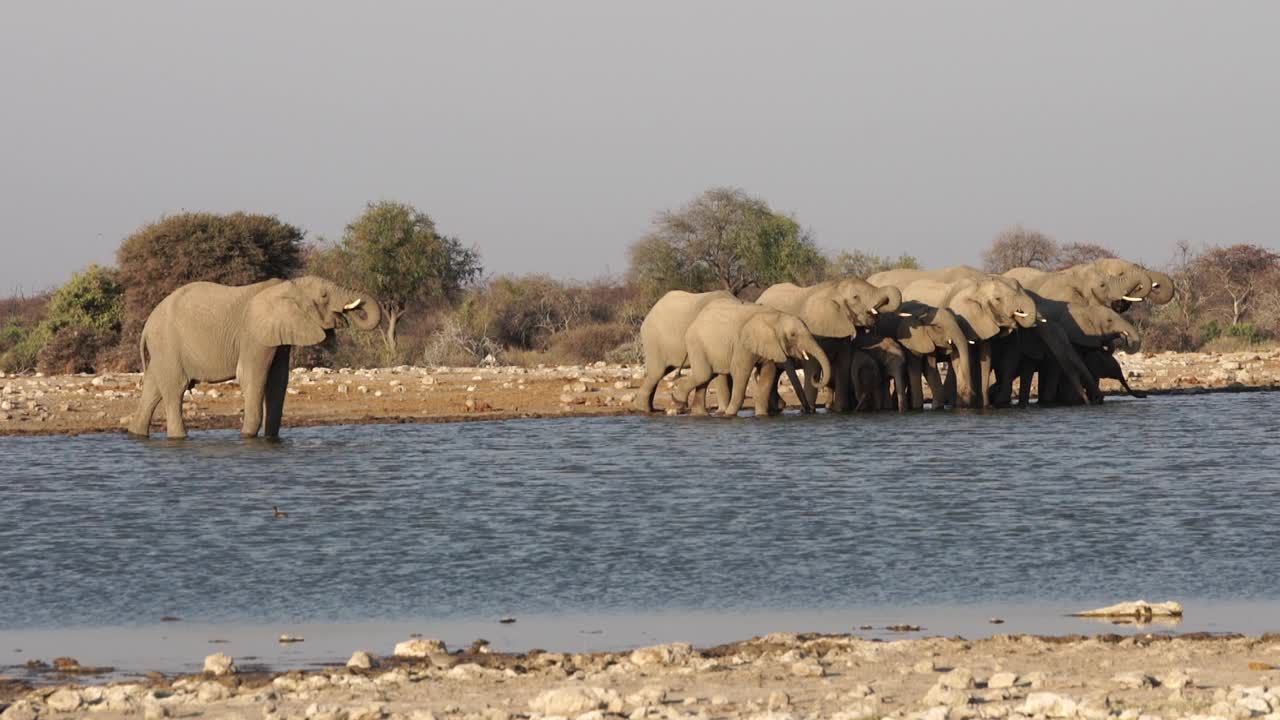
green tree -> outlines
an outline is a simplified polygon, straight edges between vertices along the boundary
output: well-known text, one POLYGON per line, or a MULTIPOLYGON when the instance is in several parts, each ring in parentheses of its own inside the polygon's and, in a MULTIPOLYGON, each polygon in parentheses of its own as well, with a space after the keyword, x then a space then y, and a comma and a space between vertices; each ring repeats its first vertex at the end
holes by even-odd
POLYGON ((71 279, 54 293, 50 301, 48 318, 45 322, 50 332, 56 333, 66 327, 82 327, 109 334, 118 334, 123 327, 124 317, 124 292, 113 269, 93 264, 83 271, 73 274, 71 279))
POLYGON ((163 298, 182 285, 196 281, 209 281, 232 285, 244 285, 272 278, 290 278, 302 267, 303 231, 272 216, 239 212, 226 215, 207 213, 185 213, 167 217, 143 227, 124 240, 117 252, 118 281, 124 288, 124 327, 121 337, 121 356, 136 355, 138 338, 148 315, 163 298))
POLYGON ((764 287, 782 281, 807 282, 821 274, 824 262, 812 239, 793 217, 774 212, 764 200, 747 195, 742 189, 711 188, 677 211, 665 211, 659 214, 650 233, 632 245, 629 251, 631 280, 653 295, 673 289, 703 291, 718 288, 737 294, 750 287, 764 287))
POLYGON ((835 278, 854 277, 863 279, 877 273, 895 269, 920 269, 920 263, 914 256, 904 253, 895 258, 855 250, 853 251, 844 251, 830 260, 827 273, 828 277, 835 278))
POLYGON ((397 352, 397 329, 400 319, 408 312, 435 304, 455 301, 467 285, 480 276, 481 268, 478 250, 464 247, 458 239, 438 233, 434 221, 426 214, 407 204, 388 201, 368 203, 365 212, 346 227, 341 243, 319 249, 312 258, 311 266, 319 272, 340 282, 369 293, 377 299, 387 323, 384 338, 387 349, 394 356, 397 352))

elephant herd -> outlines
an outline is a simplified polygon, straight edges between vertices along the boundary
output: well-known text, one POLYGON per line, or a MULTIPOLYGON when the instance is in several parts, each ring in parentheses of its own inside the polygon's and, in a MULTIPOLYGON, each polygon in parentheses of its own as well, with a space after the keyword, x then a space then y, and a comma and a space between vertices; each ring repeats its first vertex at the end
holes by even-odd
POLYGON ((1113 378, 1137 398, 1144 395, 1129 388, 1113 352, 1138 350, 1140 334, 1124 313, 1137 302, 1168 303, 1174 295, 1170 277, 1114 257, 1051 272, 1024 267, 993 275, 964 265, 931 271, 900 269, 802 287, 789 283, 772 285, 752 304, 723 291, 705 293, 669 292, 654 305, 640 328, 646 373, 636 401, 639 410, 651 412, 658 384, 672 371, 689 368, 671 389, 675 409, 708 414, 707 389, 713 390, 721 414, 735 416, 744 404, 748 383, 755 377, 754 407, 757 415, 775 414, 782 409, 777 386, 780 367, 787 374, 806 413, 817 408, 820 388, 829 386, 828 410, 923 410, 927 382, 932 409, 997 407, 1013 405, 1014 379, 1018 380, 1018 405, 1028 405, 1034 376, 1040 405, 1101 403, 1100 379, 1113 378))

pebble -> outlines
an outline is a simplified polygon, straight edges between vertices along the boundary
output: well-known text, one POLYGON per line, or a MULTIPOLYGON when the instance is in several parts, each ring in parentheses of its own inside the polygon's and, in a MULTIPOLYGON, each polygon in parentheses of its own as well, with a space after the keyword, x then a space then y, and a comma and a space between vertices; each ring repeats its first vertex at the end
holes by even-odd
POLYGON ((432 655, 447 654, 446 644, 441 640, 435 639, 413 638, 399 643, 395 646, 393 654, 397 657, 404 658, 426 658, 432 655))

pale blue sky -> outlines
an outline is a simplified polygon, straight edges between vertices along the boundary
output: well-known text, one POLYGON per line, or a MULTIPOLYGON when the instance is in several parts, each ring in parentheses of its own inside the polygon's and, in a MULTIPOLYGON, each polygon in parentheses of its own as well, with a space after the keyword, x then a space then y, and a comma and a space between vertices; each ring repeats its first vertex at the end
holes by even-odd
POLYGON ((185 209, 272 212, 317 236, 335 237, 371 198, 407 201, 432 214, 441 229, 479 247, 491 272, 543 271, 580 279, 625 269, 625 246, 645 232, 655 211, 679 205, 710 185, 737 185, 798 217, 827 249, 859 248, 885 254, 911 252, 933 266, 973 261, 1001 226, 1020 221, 1063 240, 1101 242, 1134 259, 1162 263, 1175 242, 1254 242, 1275 248, 1280 206, 1280 4, 1269 2, 605 2, 598 0, 526 2, 78 2, 7 0, 0 10, 0 292, 54 286, 86 263, 110 261, 120 240, 146 221, 185 209))

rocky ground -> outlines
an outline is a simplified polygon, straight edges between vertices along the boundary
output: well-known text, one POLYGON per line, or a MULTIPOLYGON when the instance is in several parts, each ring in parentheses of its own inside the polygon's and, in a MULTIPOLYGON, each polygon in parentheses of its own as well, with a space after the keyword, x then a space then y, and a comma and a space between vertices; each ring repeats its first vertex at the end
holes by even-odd
MULTIPOLYGON (((624 414, 629 411, 644 368, 598 362, 587 366, 528 368, 468 368, 302 369, 294 370, 286 403, 285 424, 294 426, 369 423, 424 422, 547 416, 624 414)), ((0 435, 122 432, 138 402, 140 376, 132 373, 95 376, 0 376, 0 435)), ((1280 389, 1280 350, 1220 354, 1208 353, 1161 353, 1118 356, 1134 388, 1156 393, 1280 389)), ((242 402, 236 382, 196 385, 183 406, 189 429, 238 428, 242 402)), ((657 406, 669 406, 669 394, 659 389, 657 406)), ((1104 390, 1118 392, 1118 382, 1104 381, 1104 390)), ((796 404, 788 383, 783 384, 785 398, 796 404)), ((162 411, 157 411, 156 431, 163 430, 162 411)))
POLYGON ((1280 719, 1280 637, 1112 636, 1061 638, 999 636, 979 641, 940 638, 883 642, 848 636, 811 636, 786 634, 700 650, 677 643, 626 652, 572 655, 534 651, 521 655, 490 654, 481 640, 465 651, 449 652, 439 640, 412 639, 399 644, 392 656, 381 659, 359 650, 345 666, 317 673, 237 674, 231 657, 210 655, 202 675, 102 686, 69 684, 32 689, 0 680, 0 704, 10 703, 0 718, 14 720, 42 717, 307 718, 314 720, 426 719, 505 720, 512 718, 802 718, 955 720, 1057 718, 1149 720, 1180 718, 1280 719))

